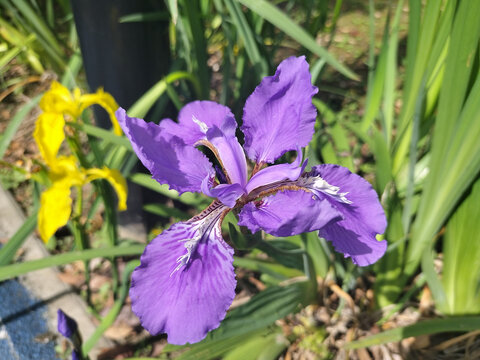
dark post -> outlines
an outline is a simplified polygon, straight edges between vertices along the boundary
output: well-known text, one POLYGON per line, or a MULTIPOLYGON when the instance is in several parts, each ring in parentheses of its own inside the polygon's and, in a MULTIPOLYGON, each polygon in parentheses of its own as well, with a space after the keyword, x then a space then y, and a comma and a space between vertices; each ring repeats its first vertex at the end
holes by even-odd
MULTIPOLYGON (((167 10, 163 1, 135 0, 71 0, 72 8, 79 39, 88 85, 93 92, 102 85, 106 91, 112 94, 121 107, 128 109, 135 101, 168 72, 169 57, 168 16, 161 17, 165 20, 120 23, 120 17, 127 15, 137 13, 149 14, 163 12, 167 15, 167 10)), ((141 236, 143 225, 141 219, 141 211, 142 199, 140 189, 129 183, 128 209, 126 213, 120 213, 120 222, 126 226, 127 236, 137 237, 141 236)), ((95 114, 98 125, 109 128, 111 125, 106 112, 96 109, 95 114)))

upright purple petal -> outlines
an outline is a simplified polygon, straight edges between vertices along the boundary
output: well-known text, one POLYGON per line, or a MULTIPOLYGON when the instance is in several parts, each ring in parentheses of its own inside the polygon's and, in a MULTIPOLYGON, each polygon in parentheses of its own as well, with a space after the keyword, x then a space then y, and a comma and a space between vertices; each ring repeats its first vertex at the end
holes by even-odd
POLYGON ((235 135, 237 124, 234 117, 229 108, 211 101, 194 101, 183 107, 179 114, 179 124, 170 121, 162 125, 162 121, 161 125, 171 133, 182 137, 187 144, 202 144, 206 145, 212 149, 226 171, 231 183, 237 183, 244 187, 247 179, 247 166, 244 152, 235 135))
POLYGON ((318 199, 311 193, 300 190, 298 191, 292 191, 288 190, 262 199, 258 202, 250 202, 244 206, 239 215, 239 225, 246 226, 253 232, 263 229, 268 233, 275 236, 291 236, 320 229, 330 223, 341 219, 340 213, 327 201, 323 199, 318 199))
POLYGON ((169 184, 171 188, 175 189, 181 193, 188 191, 195 192, 200 192, 202 183, 206 178, 211 178, 215 176, 215 171, 205 155, 192 146, 186 145, 182 139, 175 134, 173 135, 162 130, 162 127, 153 123, 148 123, 141 119, 127 117, 125 110, 119 108, 115 114, 124 132, 132 144, 134 150, 139 158, 145 166, 152 174, 153 178, 162 184, 169 184))
POLYGON ((385 214, 375 191, 369 183, 358 175, 352 173, 346 168, 336 165, 326 164, 313 167, 311 171, 298 179, 297 184, 309 189, 321 199, 325 199, 342 214, 343 220, 330 224, 319 230, 319 235, 332 242, 336 250, 343 253, 347 257, 351 257, 354 263, 361 266, 367 266, 377 261, 386 252, 387 241, 376 241, 376 235, 384 233, 387 224, 385 214))
POLYGON ((249 158, 258 163, 263 162, 272 163, 287 151, 306 146, 310 141, 313 135, 316 116, 316 110, 312 103, 312 96, 317 93, 318 89, 312 85, 308 64, 303 57, 290 57, 281 62, 274 76, 264 78, 247 100, 244 109, 242 130, 245 135, 245 142, 244 147, 249 158))
POLYGON ((204 212, 188 221, 176 223, 153 240, 146 248, 141 258, 141 265, 133 272, 130 293, 132 308, 144 327, 152 334, 167 333, 169 343, 181 345, 187 343, 194 343, 203 339, 208 332, 218 327, 234 298, 236 283, 233 265, 233 249, 224 242, 221 235, 221 219, 228 208, 215 201, 204 212))
POLYGON ((259 187, 275 183, 284 180, 288 180, 295 181, 301 175, 307 164, 308 160, 305 160, 301 167, 302 155, 301 150, 299 147, 297 150, 297 158, 293 163, 289 164, 280 164, 269 166, 261 170, 252 177, 249 181, 246 186, 247 193, 249 193, 255 189, 259 188, 259 187))

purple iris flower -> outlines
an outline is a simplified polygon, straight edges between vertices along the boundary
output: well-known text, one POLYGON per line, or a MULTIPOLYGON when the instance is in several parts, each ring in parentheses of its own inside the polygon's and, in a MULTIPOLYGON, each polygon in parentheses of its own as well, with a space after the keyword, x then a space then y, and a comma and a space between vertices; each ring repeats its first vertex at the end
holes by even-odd
POLYGON ((367 181, 338 165, 317 165, 305 174, 301 148, 307 145, 313 136, 316 112, 311 100, 318 89, 312 85, 308 65, 304 57, 290 57, 280 64, 274 76, 265 77, 247 100, 244 109, 242 130, 245 137, 243 149, 236 137, 237 123, 229 108, 211 101, 196 101, 188 104, 180 111, 178 123, 168 119, 161 121, 159 125, 128 117, 123 109, 117 109, 116 116, 139 158, 159 183, 168 185, 179 192, 201 192, 216 199, 203 212, 189 220, 176 223, 156 237, 146 248, 141 258, 141 265, 133 272, 130 293, 133 310, 139 317, 143 326, 152 334, 167 333, 169 342, 173 344, 193 343, 202 340, 210 330, 218 328, 234 298, 236 283, 233 265, 233 249, 222 239, 221 224, 226 214, 233 209, 239 213, 239 224, 255 232, 262 229, 273 236, 289 236, 312 231, 319 231, 319 235, 332 242, 335 248, 358 265, 365 266, 376 262, 386 251, 386 241, 377 241, 375 235, 385 232, 386 218, 376 193, 367 181), (297 159, 292 163, 270 165, 288 151, 297 150, 297 159), (210 149, 220 164, 220 169, 215 169, 205 155, 195 147, 202 145, 210 149), (250 176, 245 153, 253 164, 250 176))

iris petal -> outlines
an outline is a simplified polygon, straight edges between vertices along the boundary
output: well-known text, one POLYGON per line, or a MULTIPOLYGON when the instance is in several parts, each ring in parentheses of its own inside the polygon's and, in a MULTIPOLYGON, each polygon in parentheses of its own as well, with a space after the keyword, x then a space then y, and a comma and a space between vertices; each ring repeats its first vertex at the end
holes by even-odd
POLYGON ((67 224, 69 218, 71 213, 71 209, 72 201, 70 195, 70 191, 71 183, 68 181, 60 181, 55 183, 41 194, 40 204, 41 204, 38 217, 38 227, 41 239, 46 243, 55 233, 59 228, 67 224))
POLYGON ((307 164, 308 160, 307 160, 300 166, 302 158, 302 154, 300 149, 297 149, 297 158, 293 163, 289 164, 279 164, 270 166, 261 170, 252 177, 246 185, 246 189, 248 193, 260 187, 278 182, 284 180, 289 180, 294 181, 298 179, 307 164))
POLYGON ((211 101, 195 101, 188 104, 179 112, 179 124, 172 121, 162 121, 160 126, 171 134, 181 137, 189 145, 202 144, 208 146, 215 154, 226 171, 231 183, 237 183, 244 187, 247 179, 247 166, 244 152, 235 135, 237 124, 229 108, 211 101))
POLYGON ((42 156, 46 163, 50 166, 54 163, 61 145, 65 137, 64 129, 65 121, 62 114, 52 113, 42 113, 37 120, 33 136, 36 142, 42 156))
POLYGON ((203 193, 206 195, 217 199, 230 208, 232 208, 235 206, 236 202, 244 193, 243 187, 238 184, 220 184, 214 187, 209 188, 208 181, 204 181, 202 188, 203 193))
POLYGON ((148 123, 141 119, 127 117, 125 110, 121 108, 117 110, 116 115, 123 130, 132 144, 133 148, 137 155, 144 165, 152 174, 153 178, 162 184, 169 184, 171 188, 175 189, 181 193, 188 191, 195 192, 200 192, 202 181, 206 178, 214 177, 215 173, 210 162, 200 151, 192 146, 185 144, 182 139, 174 135, 163 134, 161 126, 152 123, 148 123))
POLYGON ((320 229, 330 223, 341 219, 341 214, 324 199, 318 199, 310 193, 300 190, 298 191, 287 191, 281 192, 263 199, 258 203, 251 202, 245 205, 239 215, 239 225, 246 226, 253 232, 263 229, 268 233, 275 236, 291 236, 320 229))
POLYGON ((344 253, 346 257, 351 257, 353 262, 360 266, 367 266, 377 261, 386 252, 387 241, 376 241, 376 235, 384 233, 387 224, 385 214, 375 191, 369 183, 358 175, 352 173, 346 168, 336 165, 326 164, 313 167, 311 171, 298 180, 305 183, 305 179, 321 178, 333 187, 338 187, 338 192, 322 190, 317 192, 314 187, 310 188, 319 198, 325 199, 342 214, 343 220, 329 224, 319 231, 319 235, 330 241, 337 251, 344 253))
POLYGON ((236 283, 233 265, 233 249, 224 242, 221 235, 220 223, 223 213, 229 209, 215 201, 211 206, 199 215, 186 222, 180 222, 175 224, 152 241, 146 248, 141 258, 141 265, 133 272, 130 293, 133 310, 139 317, 143 326, 152 334, 167 333, 169 343, 176 344, 194 343, 203 339, 209 331, 218 327, 234 298, 236 283))
POLYGON ((245 135, 245 143, 244 147, 249 158, 258 163, 263 162, 272 163, 287 151, 306 146, 313 136, 316 116, 316 110, 312 103, 312 96, 317 93, 318 89, 312 85, 308 64, 303 57, 290 57, 283 61, 278 67, 274 76, 264 78, 247 100, 244 109, 242 130, 245 135))

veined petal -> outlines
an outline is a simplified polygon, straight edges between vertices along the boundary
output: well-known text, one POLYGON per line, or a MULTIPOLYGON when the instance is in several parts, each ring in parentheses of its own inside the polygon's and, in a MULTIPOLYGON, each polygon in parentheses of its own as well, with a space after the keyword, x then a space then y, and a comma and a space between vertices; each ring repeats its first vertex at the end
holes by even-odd
POLYGON ((244 187, 247 181, 247 166, 244 152, 235 135, 237 124, 229 108, 211 101, 195 101, 188 104, 180 111, 178 124, 170 120, 163 120, 160 125, 163 129, 172 135, 176 135, 184 140, 186 144, 195 145, 201 144, 206 146, 212 150, 224 169, 230 183, 237 183, 244 187))
POLYGON ((258 163, 263 162, 272 163, 287 151, 306 146, 313 136, 316 116, 316 110, 312 103, 312 96, 317 93, 318 89, 312 85, 308 64, 303 57, 290 57, 281 62, 274 76, 264 78, 247 100, 244 109, 242 130, 245 135, 245 141, 244 148, 249 158, 258 163))
POLYGON ((54 162, 61 145, 65 138, 64 128, 65 122, 63 115, 54 113, 42 113, 37 119, 33 136, 36 142, 40 152, 47 165, 52 166, 50 165, 54 162))
POLYGON ((268 233, 275 236, 290 236, 321 229, 328 224, 339 220, 342 218, 340 213, 327 201, 323 199, 319 199, 311 193, 300 190, 296 191, 287 190, 262 199, 258 202, 250 202, 244 206, 239 215, 239 225, 246 226, 253 232, 263 229, 268 233))
POLYGON ((176 223, 153 240, 146 248, 141 258, 141 265, 133 272, 130 293, 132 308, 139 318, 143 326, 152 334, 167 333, 169 343, 176 344, 194 343, 203 339, 208 332, 218 327, 235 296, 236 281, 233 265, 233 249, 223 241, 220 228, 221 220, 228 208, 215 201, 204 212, 188 221, 176 223))
POLYGON ((106 179, 112 186, 115 190, 117 194, 118 198, 118 209, 122 211, 122 210, 126 210, 127 206, 126 203, 128 190, 126 181, 119 171, 115 169, 110 169, 105 167, 101 169, 96 168, 86 169, 87 180, 85 181, 89 182, 98 179, 106 179))
MULTIPOLYGON (((206 134, 209 128, 217 127, 229 137, 235 136, 236 123, 233 115, 229 108, 225 106, 212 101, 193 101, 184 106, 180 111, 178 117, 179 125, 178 129, 184 131, 183 138, 186 143, 192 145, 202 139, 206 138, 206 134)), ((177 132, 176 136, 180 136, 177 132)))
POLYGON ((352 173, 346 168, 336 165, 326 164, 313 167, 311 171, 296 181, 298 185, 309 189, 321 199, 325 199, 342 214, 343 220, 329 224, 319 231, 319 235, 332 242, 336 250, 342 252, 347 257, 351 257, 353 262, 360 266, 367 266, 377 261, 385 253, 387 245, 386 240, 376 241, 376 235, 384 232, 387 224, 385 214, 375 191, 369 183, 358 175, 352 173))
POLYGON ((40 208, 38 216, 38 227, 41 239, 46 243, 55 233, 57 229, 67 224, 69 218, 71 213, 71 207, 72 201, 70 197, 70 188, 71 184, 67 181, 62 181, 55 183, 41 194, 40 204, 40 208))
POLYGON ((117 118, 125 133, 132 144, 134 150, 141 161, 144 165, 152 174, 153 178, 162 184, 169 184, 170 187, 181 193, 188 191, 195 192, 200 192, 202 183, 205 178, 212 178, 215 174, 211 164, 206 157, 197 149, 192 146, 185 144, 182 139, 174 135, 163 134, 160 126, 153 123, 148 123, 141 119, 127 117, 125 109, 119 108, 116 113, 117 118))
POLYGON ((112 123, 114 133, 117 135, 121 135, 122 131, 120 126, 115 115, 115 111, 119 108, 119 106, 114 99, 111 94, 104 92, 102 88, 99 88, 96 93, 92 94, 87 94, 81 95, 79 99, 80 107, 80 113, 84 111, 88 107, 92 105, 97 104, 104 108, 108 113, 112 123))
POLYGON ((302 154, 300 149, 297 149, 297 158, 293 163, 289 164, 279 164, 270 166, 265 168, 261 170, 252 177, 249 181, 246 186, 247 193, 249 193, 253 190, 258 188, 258 187, 276 183, 283 180, 289 180, 293 181, 297 180, 304 170, 307 164, 308 160, 305 160, 301 167, 302 154))

